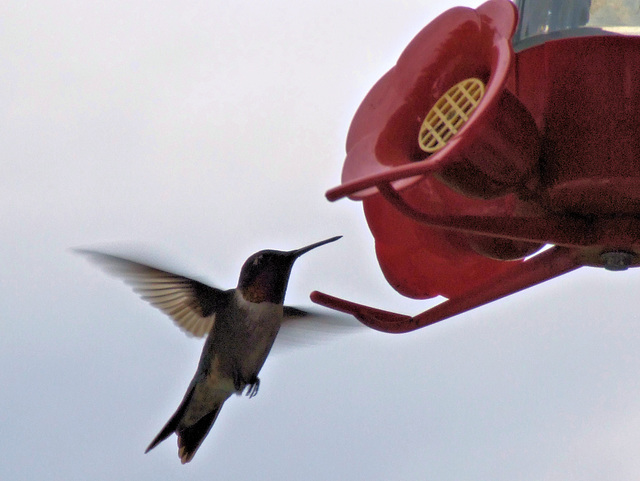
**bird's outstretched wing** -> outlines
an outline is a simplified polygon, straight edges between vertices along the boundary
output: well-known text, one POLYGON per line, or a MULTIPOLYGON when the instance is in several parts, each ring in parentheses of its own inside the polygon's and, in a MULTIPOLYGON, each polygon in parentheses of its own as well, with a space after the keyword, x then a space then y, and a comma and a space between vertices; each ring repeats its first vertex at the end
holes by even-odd
POLYGON ((329 340, 364 331, 364 326, 352 317, 324 309, 303 309, 291 306, 283 306, 283 321, 274 345, 275 350, 281 352, 294 348, 315 345, 329 340))
POLYGON ((76 249, 75 252, 82 254, 103 268, 107 272, 123 279, 141 298, 171 317, 178 327, 188 334, 198 337, 202 337, 208 334, 213 326, 215 319, 215 315, 230 299, 230 292, 211 287, 201 282, 128 259, 112 255, 84 249, 76 249))

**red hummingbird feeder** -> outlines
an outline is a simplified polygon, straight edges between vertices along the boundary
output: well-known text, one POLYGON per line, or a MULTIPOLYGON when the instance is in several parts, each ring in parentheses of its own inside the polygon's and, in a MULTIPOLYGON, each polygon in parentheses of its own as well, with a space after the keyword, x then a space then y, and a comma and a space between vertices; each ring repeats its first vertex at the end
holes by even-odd
POLYGON ((353 315, 366 325, 381 331, 399 333, 418 329, 587 265, 620 271, 640 264, 640 35, 640 13, 620 1, 550 0, 540 2, 489 0, 476 9, 458 7, 448 10, 425 27, 406 47, 396 64, 375 84, 356 112, 348 133, 341 185, 326 192, 330 201, 346 197, 362 202, 382 272, 391 286, 404 296, 419 299, 444 296, 447 300, 416 316, 403 315, 347 301, 315 291, 312 301, 353 315))

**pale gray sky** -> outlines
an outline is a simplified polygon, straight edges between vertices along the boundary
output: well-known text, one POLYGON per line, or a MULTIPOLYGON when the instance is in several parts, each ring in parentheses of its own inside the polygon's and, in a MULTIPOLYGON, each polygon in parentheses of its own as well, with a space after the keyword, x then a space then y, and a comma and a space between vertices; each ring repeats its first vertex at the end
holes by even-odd
POLYGON ((178 405, 196 367, 203 341, 186 338, 167 318, 138 299, 128 288, 68 251, 71 247, 136 245, 139 252, 223 287, 234 287, 243 259, 261 248, 293 249, 341 233, 344 239, 306 255, 294 267, 287 299, 291 305, 311 305, 307 295, 314 289, 392 310, 415 314, 438 302, 404 300, 389 287, 379 271, 360 204, 346 200, 330 205, 323 192, 339 183, 346 134, 353 113, 373 83, 391 67, 408 41, 435 16, 453 5, 477 6, 480 2, 362 1, 265 2, 99 2, 38 0, 0 5, 0 143, 1 293, 0 380, 0 480, 226 479, 335 480, 533 480, 638 479, 640 434, 638 272, 611 273, 588 268, 417 332, 396 336, 367 331, 272 356, 261 371, 261 391, 254 399, 232 397, 191 464, 179 464, 174 436, 145 456, 143 451, 178 405))

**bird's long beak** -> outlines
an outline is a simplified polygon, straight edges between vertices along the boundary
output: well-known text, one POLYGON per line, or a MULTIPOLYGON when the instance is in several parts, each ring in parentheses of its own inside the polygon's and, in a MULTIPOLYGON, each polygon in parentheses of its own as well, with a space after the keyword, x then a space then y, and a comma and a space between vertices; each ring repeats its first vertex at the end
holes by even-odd
POLYGON ((306 253, 311 250, 323 245, 333 242, 341 238, 343 236, 337 236, 330 238, 310 245, 290 252, 293 258, 295 259, 306 253))

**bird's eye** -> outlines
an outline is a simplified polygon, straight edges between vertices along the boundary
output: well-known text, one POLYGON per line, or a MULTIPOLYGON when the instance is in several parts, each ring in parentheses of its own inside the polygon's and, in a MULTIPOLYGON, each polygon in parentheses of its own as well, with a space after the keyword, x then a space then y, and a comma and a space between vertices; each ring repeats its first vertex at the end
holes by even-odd
POLYGON ((263 255, 259 255, 261 256, 258 256, 254 259, 253 264, 255 266, 259 264, 262 260, 263 255))

